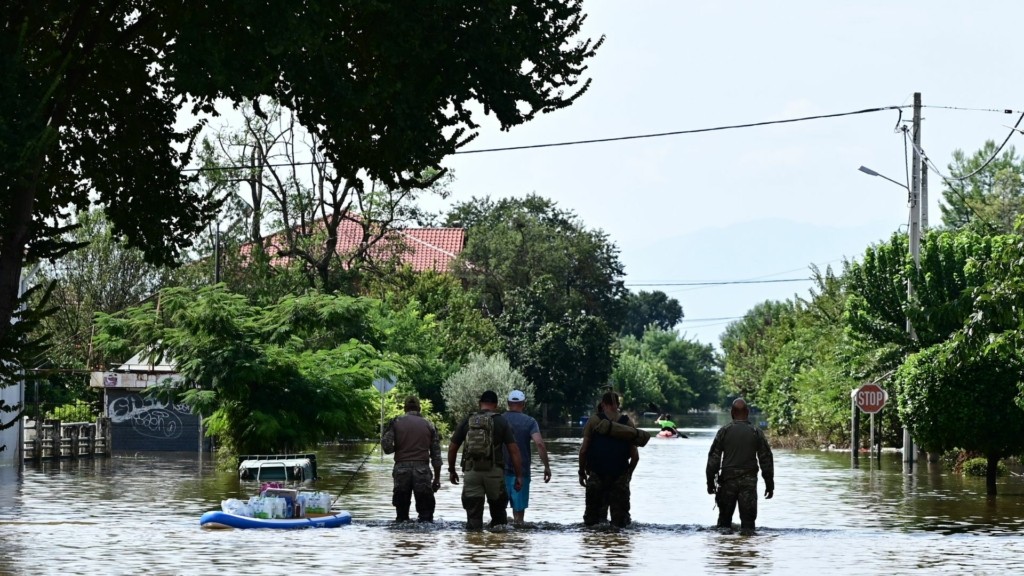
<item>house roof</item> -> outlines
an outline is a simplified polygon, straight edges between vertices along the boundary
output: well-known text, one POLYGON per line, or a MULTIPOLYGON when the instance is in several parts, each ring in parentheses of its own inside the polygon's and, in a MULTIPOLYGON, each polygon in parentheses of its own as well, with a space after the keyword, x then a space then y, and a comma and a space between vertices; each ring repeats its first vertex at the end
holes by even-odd
MULTIPOLYGON (((428 270, 440 272, 451 272, 454 261, 465 245, 465 231, 461 228, 395 228, 388 232, 386 236, 374 245, 371 251, 372 255, 379 258, 395 255, 417 272, 428 270)), ((356 221, 346 218, 337 226, 338 240, 336 251, 340 255, 352 254, 362 242, 363 232, 361 225, 356 221)), ((285 248, 283 233, 278 233, 264 238, 264 244, 271 259, 270 264, 274 266, 285 266, 291 261, 291 257, 282 257, 278 254, 285 248)), ((247 256, 252 253, 252 244, 247 244, 241 248, 242 255, 247 256)))

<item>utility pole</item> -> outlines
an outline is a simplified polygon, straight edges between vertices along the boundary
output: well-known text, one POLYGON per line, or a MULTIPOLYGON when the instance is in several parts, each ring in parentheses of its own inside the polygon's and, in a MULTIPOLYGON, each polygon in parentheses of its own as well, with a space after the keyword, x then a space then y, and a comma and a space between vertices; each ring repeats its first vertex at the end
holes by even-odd
MULTIPOLYGON (((915 270, 919 268, 920 252, 922 174, 922 159, 920 154, 921 94, 914 92, 912 135, 913 147, 913 154, 911 170, 911 187, 909 201, 909 238, 910 252, 915 265, 915 270)), ((904 426, 903 435, 903 461, 911 470, 915 459, 914 457, 915 447, 909 429, 904 426)), ((917 338, 908 316, 906 325, 908 334, 912 340, 917 338)), ((908 278, 908 304, 913 298, 914 293, 912 280, 908 278)))

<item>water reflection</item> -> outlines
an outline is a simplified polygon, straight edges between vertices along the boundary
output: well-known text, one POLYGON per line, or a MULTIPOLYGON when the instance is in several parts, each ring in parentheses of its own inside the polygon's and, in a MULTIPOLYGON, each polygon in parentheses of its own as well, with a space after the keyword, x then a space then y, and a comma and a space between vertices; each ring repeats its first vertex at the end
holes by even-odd
POLYGON ((623 529, 602 526, 600 527, 589 527, 583 531, 581 545, 584 558, 581 558, 580 564, 593 566, 600 571, 624 571, 634 565, 633 550, 633 534, 624 532, 623 529))
POLYGON ((771 557, 772 536, 764 530, 754 535, 742 534, 738 532, 724 533, 714 530, 719 534, 709 539, 708 543, 710 550, 708 564, 711 569, 724 569, 728 571, 746 569, 770 572, 773 568, 771 557))

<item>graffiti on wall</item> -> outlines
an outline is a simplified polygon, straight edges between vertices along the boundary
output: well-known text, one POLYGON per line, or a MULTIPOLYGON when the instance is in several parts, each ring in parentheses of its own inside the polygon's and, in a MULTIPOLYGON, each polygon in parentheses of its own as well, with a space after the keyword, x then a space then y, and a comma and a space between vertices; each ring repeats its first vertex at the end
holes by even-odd
POLYGON ((138 394, 131 394, 111 400, 108 409, 108 414, 113 424, 127 423, 139 434, 148 437, 162 439, 171 439, 181 437, 183 426, 180 414, 190 414, 192 410, 185 404, 169 404, 154 398, 146 398, 138 394))

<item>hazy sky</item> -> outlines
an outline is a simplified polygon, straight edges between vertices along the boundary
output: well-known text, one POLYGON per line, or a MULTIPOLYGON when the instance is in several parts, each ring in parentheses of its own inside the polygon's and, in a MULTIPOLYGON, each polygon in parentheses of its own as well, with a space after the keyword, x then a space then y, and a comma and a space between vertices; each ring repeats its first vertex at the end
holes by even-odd
MULTIPOLYGON (((680 0, 586 1, 588 35, 608 37, 587 71, 594 85, 575 105, 504 133, 488 125, 468 150, 695 129, 911 104, 914 91, 921 92, 925 106, 1015 110, 1012 114, 925 107, 921 146, 944 172, 956 147, 972 153, 988 139, 1002 141, 1024 107, 1016 42, 1023 28, 1024 2, 874 1, 701 2, 680 0)), ((838 266, 907 223, 906 191, 889 182, 857 172, 862 164, 900 181, 906 178, 903 137, 895 131, 899 113, 888 111, 841 118, 718 132, 536 150, 456 155, 444 163, 455 171, 452 201, 538 193, 577 213, 588 227, 604 229, 619 247, 631 289, 662 289, 681 301, 686 317, 679 331, 702 342, 715 342, 730 318, 741 316, 757 302, 806 294, 809 282, 702 287, 640 284, 806 278, 810 263, 838 266)), ((939 223, 940 177, 930 173, 931 221, 939 223)))

